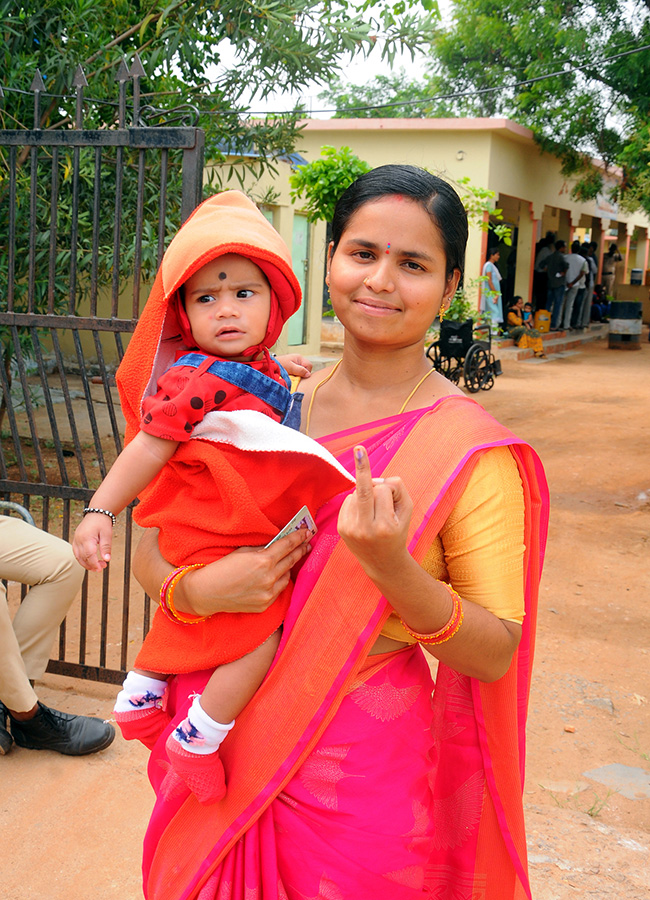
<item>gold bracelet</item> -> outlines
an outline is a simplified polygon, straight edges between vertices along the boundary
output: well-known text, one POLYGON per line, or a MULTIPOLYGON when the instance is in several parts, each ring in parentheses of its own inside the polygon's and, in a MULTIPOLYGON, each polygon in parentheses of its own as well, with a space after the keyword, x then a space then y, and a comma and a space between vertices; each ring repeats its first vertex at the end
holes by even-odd
POLYGON ((400 620, 404 628, 410 636, 414 637, 419 643, 430 645, 434 645, 443 643, 447 641, 457 633, 463 621, 464 615, 462 600, 459 594, 454 590, 450 584, 440 581, 439 583, 443 585, 447 589, 451 596, 453 607, 451 615, 446 624, 436 632, 428 634, 423 634, 416 632, 407 625, 400 616, 400 620))
POLYGON ((179 567, 171 572, 162 584, 160 592, 160 606, 164 614, 169 618, 178 623, 186 625, 198 624, 207 620, 211 616, 201 616, 185 617, 176 610, 173 603, 173 597, 175 589, 179 581, 190 571, 194 569, 203 568, 205 564, 194 564, 179 567))

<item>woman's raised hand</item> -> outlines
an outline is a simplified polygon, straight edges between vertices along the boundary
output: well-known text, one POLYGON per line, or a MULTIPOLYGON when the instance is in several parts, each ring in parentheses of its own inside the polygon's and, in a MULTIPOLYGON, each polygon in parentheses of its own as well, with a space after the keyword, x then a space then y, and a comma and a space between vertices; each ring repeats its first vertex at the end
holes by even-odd
POLYGON ((400 478, 395 476, 383 479, 372 477, 367 453, 363 446, 354 447, 355 461, 356 490, 343 501, 338 520, 338 531, 345 543, 371 578, 378 577, 385 571, 392 570, 409 555, 407 548, 407 533, 413 509, 412 502, 400 478))

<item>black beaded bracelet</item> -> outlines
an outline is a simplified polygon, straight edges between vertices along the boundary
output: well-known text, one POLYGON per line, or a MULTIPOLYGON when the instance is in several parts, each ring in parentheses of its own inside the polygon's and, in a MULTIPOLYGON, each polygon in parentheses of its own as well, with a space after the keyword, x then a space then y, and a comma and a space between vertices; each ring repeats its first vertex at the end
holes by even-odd
POLYGON ((83 509, 84 516, 89 513, 97 513, 105 515, 111 518, 112 524, 114 527, 116 523, 116 517, 111 511, 100 508, 92 508, 88 507, 83 509))

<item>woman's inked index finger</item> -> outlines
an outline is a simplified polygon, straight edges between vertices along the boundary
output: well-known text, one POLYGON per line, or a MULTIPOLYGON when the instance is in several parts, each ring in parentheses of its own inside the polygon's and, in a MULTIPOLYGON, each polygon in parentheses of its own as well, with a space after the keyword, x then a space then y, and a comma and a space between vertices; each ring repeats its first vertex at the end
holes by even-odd
POLYGON ((363 445, 357 445, 354 449, 356 488, 356 492, 357 496, 361 502, 373 502, 373 481, 366 449, 363 445))

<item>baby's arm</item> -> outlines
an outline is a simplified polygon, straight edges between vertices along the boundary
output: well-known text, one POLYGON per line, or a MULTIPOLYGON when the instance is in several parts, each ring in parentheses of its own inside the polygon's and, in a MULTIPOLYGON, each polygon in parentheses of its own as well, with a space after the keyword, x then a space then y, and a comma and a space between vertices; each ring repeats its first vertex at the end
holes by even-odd
MULTIPOLYGON (((140 431, 120 454, 88 505, 92 508, 107 510, 117 516, 151 482, 169 460, 178 446, 178 442, 159 438, 140 431)), ((110 559, 112 523, 110 516, 100 513, 87 513, 76 530, 72 544, 74 553, 80 564, 90 571, 101 571, 110 559)))

